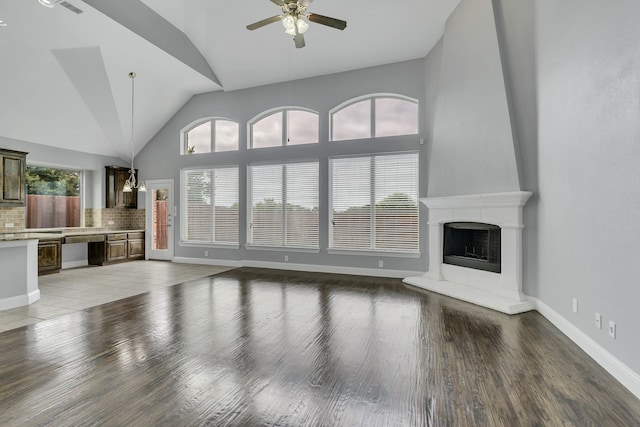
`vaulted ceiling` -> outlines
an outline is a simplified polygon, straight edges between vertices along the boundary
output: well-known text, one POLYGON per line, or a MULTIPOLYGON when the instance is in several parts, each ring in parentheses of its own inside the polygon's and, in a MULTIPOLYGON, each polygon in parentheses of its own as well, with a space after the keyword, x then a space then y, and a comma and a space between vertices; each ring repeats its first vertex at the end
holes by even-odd
POLYGON ((297 49, 278 21, 252 32, 245 28, 247 24, 281 13, 280 8, 270 0, 216 1, 202 0, 52 0, 54 8, 43 7, 38 0, 4 0, 0 6, 0 20, 7 24, 0 29, 0 136, 73 150, 130 159, 131 105, 131 72, 136 72, 134 144, 136 153, 192 95, 205 92, 238 89, 424 57, 443 33, 445 21, 460 0, 349 0, 315 0, 309 7, 310 12, 346 20, 349 26, 343 31, 312 23, 306 35, 306 48, 297 49))

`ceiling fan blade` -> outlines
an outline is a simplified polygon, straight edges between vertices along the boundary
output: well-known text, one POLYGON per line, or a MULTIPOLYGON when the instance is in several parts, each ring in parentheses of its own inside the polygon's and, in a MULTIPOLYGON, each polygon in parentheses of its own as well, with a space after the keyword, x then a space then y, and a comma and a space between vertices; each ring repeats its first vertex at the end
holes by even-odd
POLYGON ((294 37, 294 41, 296 48, 301 48, 305 47, 305 42, 303 34, 301 34, 296 31, 296 36, 294 37))
POLYGON ((310 13, 308 17, 309 21, 328 26, 341 30, 343 30, 347 27, 347 22, 345 21, 329 17, 312 13, 310 13))
POLYGON ((280 20, 280 15, 275 15, 277 16, 270 17, 246 26, 247 30, 253 30, 278 21, 280 20))
POLYGON ((284 3, 282 0, 271 0, 272 2, 281 7, 285 4, 284 3))

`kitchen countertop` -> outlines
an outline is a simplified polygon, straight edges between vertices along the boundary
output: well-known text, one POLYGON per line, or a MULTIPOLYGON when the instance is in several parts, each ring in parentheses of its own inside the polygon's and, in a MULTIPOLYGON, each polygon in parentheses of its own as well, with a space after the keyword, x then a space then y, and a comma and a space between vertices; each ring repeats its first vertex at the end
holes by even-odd
POLYGON ((88 230, 73 231, 69 230, 51 231, 38 232, 24 231, 12 233, 0 233, 0 242, 5 241, 12 241, 36 239, 43 240, 77 236, 94 235, 120 233, 145 232, 145 229, 117 230, 108 230, 102 229, 88 230))

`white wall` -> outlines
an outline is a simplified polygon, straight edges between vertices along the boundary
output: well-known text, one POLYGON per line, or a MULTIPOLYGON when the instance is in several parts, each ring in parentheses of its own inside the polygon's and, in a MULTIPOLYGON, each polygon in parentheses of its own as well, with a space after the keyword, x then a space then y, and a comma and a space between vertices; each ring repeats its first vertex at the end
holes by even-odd
POLYGON ((537 39, 539 135, 539 202, 538 207, 539 255, 538 297, 635 371, 640 373, 640 281, 640 109, 640 3, 635 0, 604 2, 597 0, 538 0, 537 5, 537 39), (617 339, 609 338, 606 328, 610 319, 617 323, 617 339), (602 313, 605 326, 601 331, 594 327, 595 311, 602 313), (575 297, 579 300, 579 314, 572 313, 571 300, 575 297))

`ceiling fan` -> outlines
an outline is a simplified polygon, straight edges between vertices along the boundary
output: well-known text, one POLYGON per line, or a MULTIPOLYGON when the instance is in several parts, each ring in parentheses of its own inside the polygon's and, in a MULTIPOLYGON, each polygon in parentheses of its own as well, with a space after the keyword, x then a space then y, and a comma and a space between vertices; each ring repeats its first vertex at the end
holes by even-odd
POLYGON ((247 30, 254 30, 275 22, 281 20, 287 34, 292 35, 296 48, 301 48, 305 46, 304 36, 303 35, 307 30, 309 26, 305 19, 312 22, 324 25, 341 30, 346 28, 347 22, 342 20, 307 12, 307 8, 313 0, 271 0, 272 2, 281 7, 283 14, 264 19, 247 26, 247 30))

